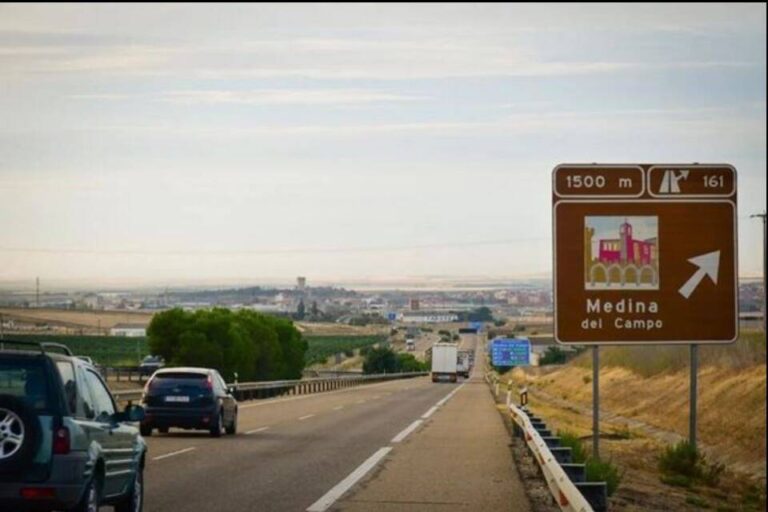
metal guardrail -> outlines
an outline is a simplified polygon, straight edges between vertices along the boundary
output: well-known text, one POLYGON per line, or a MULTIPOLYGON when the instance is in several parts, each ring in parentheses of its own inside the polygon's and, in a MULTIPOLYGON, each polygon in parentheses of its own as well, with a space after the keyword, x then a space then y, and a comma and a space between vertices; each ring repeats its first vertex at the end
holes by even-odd
MULTIPOLYGON (((265 398, 281 395, 302 395, 358 386, 364 384, 399 379, 426 376, 430 372, 409 372, 405 373, 362 375, 354 375, 331 378, 316 378, 297 380, 268 381, 232 383, 227 385, 233 389, 236 400, 247 400, 265 398)), ((144 389, 129 390, 112 392, 117 401, 140 400, 144 389)))
MULTIPOLYGON (((531 454, 537 463, 555 502, 562 512, 603 512, 607 510, 606 482, 586 482, 585 464, 570 464, 571 449, 559 446, 559 437, 553 436, 551 431, 547 430, 545 423, 531 414, 526 407, 518 407, 511 402, 512 381, 507 382, 506 403, 515 427, 515 434, 524 440, 531 454)), ((501 381, 495 372, 486 372, 485 381, 494 388, 494 394, 498 398, 501 381)), ((523 387, 520 391, 521 403, 528 403, 528 389, 523 387)))
POLYGON ((582 493, 571 480, 539 432, 534 426, 526 412, 513 404, 508 404, 511 417, 520 430, 521 434, 533 456, 539 466, 552 495, 560 509, 565 512, 594 512, 593 508, 582 493))

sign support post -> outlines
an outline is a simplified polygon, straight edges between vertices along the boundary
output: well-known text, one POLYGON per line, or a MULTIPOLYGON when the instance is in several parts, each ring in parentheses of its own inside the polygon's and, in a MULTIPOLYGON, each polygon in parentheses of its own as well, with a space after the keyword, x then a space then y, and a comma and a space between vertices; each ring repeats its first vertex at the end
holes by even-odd
POLYGON ((599 460, 599 402, 599 346, 592 346, 592 353, 593 379, 593 457, 597 460, 599 460))
POLYGON ((698 344, 690 344, 690 402, 689 425, 689 442, 695 451, 697 445, 697 390, 698 358, 698 344))

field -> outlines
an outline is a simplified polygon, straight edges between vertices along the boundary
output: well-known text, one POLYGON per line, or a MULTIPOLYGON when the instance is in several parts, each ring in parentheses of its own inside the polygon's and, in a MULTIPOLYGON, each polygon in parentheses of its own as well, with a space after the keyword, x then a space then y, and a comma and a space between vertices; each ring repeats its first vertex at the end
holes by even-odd
POLYGON ((305 336, 309 346, 309 348, 305 355, 305 361, 308 366, 315 364, 322 364, 330 357, 338 353, 357 349, 379 343, 385 340, 385 336, 368 335, 370 336, 340 336, 305 336))
POLYGON ((4 308, 0 308, 0 314, 4 321, 13 320, 20 323, 42 323, 74 330, 107 330, 119 323, 126 323, 144 325, 148 325, 154 313, 150 312, 117 311, 82 311, 59 309, 4 308))
POLYGON ((59 343, 68 346, 75 355, 90 356, 98 365, 113 366, 137 366, 140 359, 148 354, 148 348, 146 338, 140 337, 131 338, 125 337, 93 336, 47 335, 31 335, 15 334, 5 337, 22 340, 59 343))

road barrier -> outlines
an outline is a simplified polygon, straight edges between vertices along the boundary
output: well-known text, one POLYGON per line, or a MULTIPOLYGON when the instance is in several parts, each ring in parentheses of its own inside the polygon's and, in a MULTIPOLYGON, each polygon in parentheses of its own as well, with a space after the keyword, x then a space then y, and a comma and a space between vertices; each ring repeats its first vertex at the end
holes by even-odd
POLYGON ((573 512, 607 512, 607 487, 605 482, 586 482, 585 464, 572 464, 571 459, 571 447, 560 447, 560 438, 552 435, 544 422, 534 416, 526 409, 509 403, 510 414, 515 426, 515 434, 523 439, 533 457, 536 461, 556 503, 562 511, 573 512))
MULTIPOLYGON (((351 375, 332 378, 316 378, 297 380, 265 381, 257 382, 244 382, 228 384, 237 400, 246 400, 268 398, 280 395, 303 395, 359 386, 365 384, 399 379, 419 377, 429 375, 429 372, 409 372, 403 373, 360 375, 351 375)), ((117 401, 140 400, 144 389, 134 389, 136 390, 118 391, 112 393, 117 401)))
MULTIPOLYGON (((513 424, 514 435, 525 441, 527 448, 537 463, 557 506, 564 512, 607 512, 607 484, 603 482, 586 482, 586 464, 573 464, 571 458, 571 447, 560 447, 560 438, 554 435, 543 420, 535 416, 524 406, 518 407, 511 402, 512 393, 510 380, 507 391, 506 402, 513 424)), ((493 371, 485 374, 486 381, 492 389, 497 398, 500 379, 493 371)), ((520 390, 520 401, 527 405, 528 391, 526 387, 520 390)))

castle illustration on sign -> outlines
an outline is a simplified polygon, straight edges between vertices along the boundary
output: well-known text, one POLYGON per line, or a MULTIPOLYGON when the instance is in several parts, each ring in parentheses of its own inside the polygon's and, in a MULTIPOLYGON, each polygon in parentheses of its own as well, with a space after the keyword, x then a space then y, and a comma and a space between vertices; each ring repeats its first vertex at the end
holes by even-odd
POLYGON ((585 290, 659 290, 659 280, 658 218, 654 216, 619 217, 613 216, 586 216, 584 230, 584 272, 585 290))

